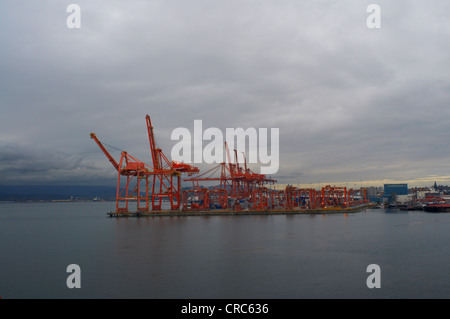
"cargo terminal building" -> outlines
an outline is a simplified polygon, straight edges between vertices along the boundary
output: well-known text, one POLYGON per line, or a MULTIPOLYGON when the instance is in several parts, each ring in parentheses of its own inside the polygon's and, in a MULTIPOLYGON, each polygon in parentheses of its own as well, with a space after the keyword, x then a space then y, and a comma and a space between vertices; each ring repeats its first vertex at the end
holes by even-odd
POLYGON ((383 198, 385 202, 389 202, 390 203, 395 202, 396 196, 401 195, 408 195, 408 188, 407 184, 384 184, 384 193, 383 198))

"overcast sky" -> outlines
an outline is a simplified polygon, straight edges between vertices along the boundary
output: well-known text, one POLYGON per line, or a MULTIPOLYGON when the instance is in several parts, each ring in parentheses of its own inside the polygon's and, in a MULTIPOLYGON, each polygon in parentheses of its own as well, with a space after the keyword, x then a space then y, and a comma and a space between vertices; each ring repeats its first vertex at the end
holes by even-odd
MULTIPOLYGON (((280 169, 274 178, 283 183, 308 185, 316 183, 380 185, 384 182, 405 182, 412 185, 450 184, 450 4, 448 0, 421 1, 301 0, 159 0, 70 0, 1 0, 0 7, 0 184, 82 184, 115 185, 116 172, 88 134, 94 131, 101 141, 127 151, 143 161, 151 163, 145 120, 145 114, 151 115, 158 143, 169 157, 175 142, 170 139, 172 131, 179 126, 193 130, 194 119, 202 119, 204 128, 280 128, 280 169), (367 6, 376 2, 381 8, 381 29, 369 29, 366 24, 367 6), (66 8, 72 2, 81 7, 81 29, 68 29, 66 8)), ((213 165, 200 165, 202 172, 213 165)), ((113 155, 119 158, 119 153, 111 149, 113 155)))

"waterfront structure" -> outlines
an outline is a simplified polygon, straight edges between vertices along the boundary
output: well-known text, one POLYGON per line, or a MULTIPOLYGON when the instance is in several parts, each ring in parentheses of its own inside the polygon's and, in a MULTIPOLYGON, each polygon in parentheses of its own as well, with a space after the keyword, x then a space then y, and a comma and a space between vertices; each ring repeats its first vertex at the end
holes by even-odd
POLYGON ((395 197, 398 195, 408 195, 408 188, 407 184, 384 184, 384 193, 383 197, 389 202, 391 202, 395 201, 395 197))
POLYGON ((379 192, 377 187, 373 187, 373 186, 371 187, 367 187, 366 189, 367 199, 371 201, 372 202, 379 202, 380 200, 379 192))
POLYGON ((187 164, 169 160, 156 144, 153 126, 149 114, 146 118, 152 164, 147 164, 137 159, 126 152, 122 151, 120 161, 116 161, 99 140, 94 132, 89 135, 96 142, 118 173, 116 199, 116 209, 110 216, 127 216, 131 213, 129 203, 133 202, 136 207, 134 212, 138 215, 154 213, 161 214, 163 201, 170 204, 169 214, 180 213, 203 213, 207 211, 218 213, 251 212, 262 212, 266 213, 277 212, 343 212, 352 211, 368 205, 366 188, 357 189, 327 185, 318 190, 293 187, 288 185, 285 189, 276 189, 274 185, 276 181, 263 174, 254 173, 248 166, 244 155, 244 161, 243 166, 238 160, 237 150, 233 150, 229 150, 226 141, 225 146, 228 162, 224 162, 201 174, 198 168, 187 164), (192 182, 192 188, 181 190, 181 177, 182 173, 196 176, 183 180, 192 182), (200 183, 209 182, 217 183, 217 187, 209 188, 203 187, 200 183), (233 164, 231 152, 233 151, 235 160, 233 164))

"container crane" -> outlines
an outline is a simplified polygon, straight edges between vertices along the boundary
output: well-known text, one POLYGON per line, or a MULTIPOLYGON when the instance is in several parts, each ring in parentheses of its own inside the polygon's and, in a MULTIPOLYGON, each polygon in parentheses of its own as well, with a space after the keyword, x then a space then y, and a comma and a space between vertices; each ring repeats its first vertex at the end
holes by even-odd
POLYGON ((128 212, 128 205, 130 200, 136 200, 137 204, 137 211, 149 211, 148 190, 148 177, 153 174, 152 172, 152 168, 143 162, 130 155, 126 151, 122 151, 119 163, 116 161, 106 149, 97 137, 95 133, 90 133, 90 137, 94 140, 117 171, 118 173, 116 199, 116 212, 120 212, 124 213, 128 212), (142 196, 141 191, 140 182, 144 180, 146 186, 145 191, 146 196, 142 196), (121 178, 126 178, 126 185, 121 189, 121 178), (132 186, 134 181, 136 181, 133 187, 132 186), (141 205, 145 202, 145 206, 141 205))
POLYGON ((172 210, 181 209, 181 199, 180 195, 181 185, 181 173, 186 173, 189 175, 195 174, 199 172, 199 168, 186 164, 175 161, 171 161, 166 157, 161 148, 157 148, 154 130, 149 114, 146 115, 147 130, 149 138, 150 150, 154 170, 152 190, 152 204, 153 210, 160 210, 162 203, 164 197, 169 199, 172 210))
POLYGON ((160 148, 157 148, 152 124, 149 115, 146 116, 152 161, 153 167, 130 155, 126 151, 122 151, 119 163, 109 153, 97 137, 95 133, 90 133, 90 137, 94 140, 111 163, 118 172, 116 204, 116 213, 129 213, 129 201, 137 201, 137 211, 146 212, 151 210, 156 211, 161 210, 163 198, 169 198, 172 210, 181 208, 180 188, 181 184, 181 174, 186 173, 190 175, 200 172, 198 168, 190 165, 174 161, 169 161, 160 148), (124 177, 126 180, 125 186, 121 187, 121 182, 124 177), (142 181, 145 185, 141 186, 142 181))

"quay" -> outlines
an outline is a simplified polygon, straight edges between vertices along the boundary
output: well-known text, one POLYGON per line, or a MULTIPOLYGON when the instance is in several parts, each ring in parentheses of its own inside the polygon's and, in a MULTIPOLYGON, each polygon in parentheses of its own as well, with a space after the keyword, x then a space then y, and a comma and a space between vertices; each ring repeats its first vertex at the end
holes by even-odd
POLYGON ((355 213, 374 206, 372 203, 368 203, 360 205, 346 208, 337 207, 333 207, 317 209, 310 209, 284 210, 280 209, 272 210, 269 209, 265 210, 243 210, 239 211, 233 210, 221 210, 221 209, 197 211, 189 210, 162 210, 157 212, 153 211, 145 212, 109 212, 106 214, 110 217, 172 217, 195 216, 238 216, 261 215, 286 215, 329 214, 355 213))

